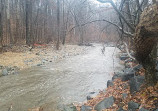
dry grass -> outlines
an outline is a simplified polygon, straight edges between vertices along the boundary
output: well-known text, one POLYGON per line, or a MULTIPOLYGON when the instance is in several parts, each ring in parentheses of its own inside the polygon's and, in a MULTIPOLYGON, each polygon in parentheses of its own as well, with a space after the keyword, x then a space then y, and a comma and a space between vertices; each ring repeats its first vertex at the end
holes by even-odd
POLYGON ((41 46, 35 47, 32 51, 28 51, 31 50, 25 46, 16 46, 7 52, 0 54, 0 65, 5 66, 9 66, 11 67, 16 66, 20 68, 21 69, 28 68, 32 66, 34 66, 38 64, 42 63, 43 58, 44 59, 48 61, 52 61, 52 62, 60 60, 65 58, 65 57, 77 55, 85 52, 86 49, 87 48, 82 46, 82 47, 75 45, 67 45, 60 47, 60 50, 58 51, 55 50, 52 44, 50 45, 45 46, 41 46))

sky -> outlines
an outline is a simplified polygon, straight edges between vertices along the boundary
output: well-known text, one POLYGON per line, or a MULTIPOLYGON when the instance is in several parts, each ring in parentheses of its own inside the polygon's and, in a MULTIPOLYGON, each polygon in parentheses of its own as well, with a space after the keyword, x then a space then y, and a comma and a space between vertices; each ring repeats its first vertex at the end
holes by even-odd
POLYGON ((89 0, 92 1, 94 3, 99 4, 103 4, 101 3, 96 0, 89 0))
MULTIPOLYGON (((109 5, 111 4, 105 3, 101 3, 96 0, 89 0, 100 7, 110 6, 109 5)), ((116 0, 114 0, 114 1, 115 1, 116 0)))
MULTIPOLYGON (((105 3, 101 3, 96 0, 89 0, 93 2, 94 3, 99 4, 103 4, 105 3)), ((112 0, 115 2, 117 0, 112 0)))

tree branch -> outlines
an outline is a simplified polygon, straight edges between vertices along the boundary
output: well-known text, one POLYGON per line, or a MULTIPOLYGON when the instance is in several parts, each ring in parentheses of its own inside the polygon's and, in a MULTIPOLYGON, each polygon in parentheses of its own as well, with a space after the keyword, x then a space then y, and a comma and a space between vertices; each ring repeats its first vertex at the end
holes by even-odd
POLYGON ((125 49, 128 55, 131 59, 136 60, 130 53, 128 47, 129 46, 125 43, 127 42, 123 42, 125 46, 125 49))
POLYGON ((115 10, 124 21, 130 29, 131 29, 134 33, 135 29, 125 18, 122 13, 118 10, 116 6, 112 0, 96 0, 102 3, 110 3, 113 7, 115 10))
MULTIPOLYGON (((84 26, 91 23, 103 21, 111 24, 115 26, 120 30, 122 31, 123 29, 121 27, 114 23, 104 19, 100 20, 96 20, 88 22, 83 24, 77 25, 71 28, 72 29, 68 32, 70 32, 75 28, 80 26, 84 26)), ((134 35, 128 32, 124 31, 123 32, 123 33, 129 36, 133 37, 134 35)))

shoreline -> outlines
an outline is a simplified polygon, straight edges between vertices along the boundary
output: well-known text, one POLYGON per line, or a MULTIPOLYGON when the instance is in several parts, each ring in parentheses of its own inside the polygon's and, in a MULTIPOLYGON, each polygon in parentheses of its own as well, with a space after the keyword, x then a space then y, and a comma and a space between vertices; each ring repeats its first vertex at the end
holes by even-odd
POLYGON ((158 111, 157 105, 158 101, 158 91, 157 93, 158 87, 158 83, 153 87, 149 87, 145 88, 144 85, 145 80, 144 75, 145 72, 142 66, 133 62, 128 56, 127 54, 123 53, 119 56, 121 64, 122 63, 124 63, 125 68, 117 73, 116 71, 112 78, 112 80, 109 80, 107 83, 107 88, 106 88, 97 95, 86 100, 88 101, 83 103, 75 105, 76 107, 76 111, 126 111, 130 110, 135 111, 158 111), (151 95, 154 96, 154 97, 149 100, 148 97, 149 99, 151 95), (149 93, 150 91, 150 95, 149 93))
POLYGON ((49 44, 42 46, 43 45, 39 45, 34 48, 30 51, 30 47, 26 46, 27 45, 19 46, 15 46, 11 49, 8 49, 8 51, 1 54, 0 55, 0 76, 5 76, 14 74, 18 74, 19 71, 36 66, 41 66, 50 63, 59 61, 69 57, 78 55, 86 53, 86 52, 88 49, 88 47, 87 46, 69 45, 61 46, 59 50, 57 50, 55 49, 53 44, 49 44))

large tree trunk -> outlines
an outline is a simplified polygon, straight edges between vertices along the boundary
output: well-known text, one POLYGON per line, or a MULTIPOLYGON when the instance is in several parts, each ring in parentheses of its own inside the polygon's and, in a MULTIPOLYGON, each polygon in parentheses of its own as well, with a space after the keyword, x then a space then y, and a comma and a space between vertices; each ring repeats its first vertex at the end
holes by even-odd
POLYGON ((145 70, 145 79, 147 84, 152 85, 156 84, 157 83, 156 76, 156 70, 155 65, 156 67, 157 50, 156 48, 158 37, 158 5, 155 4, 151 6, 144 10, 140 18, 140 21, 136 29, 134 40, 135 53, 136 57, 136 58, 140 64, 142 64, 145 70))
POLYGON ((157 51, 156 45, 155 45, 151 53, 146 59, 147 60, 144 60, 142 64, 145 70, 145 80, 147 85, 155 85, 157 81, 156 76, 156 65, 157 51))

